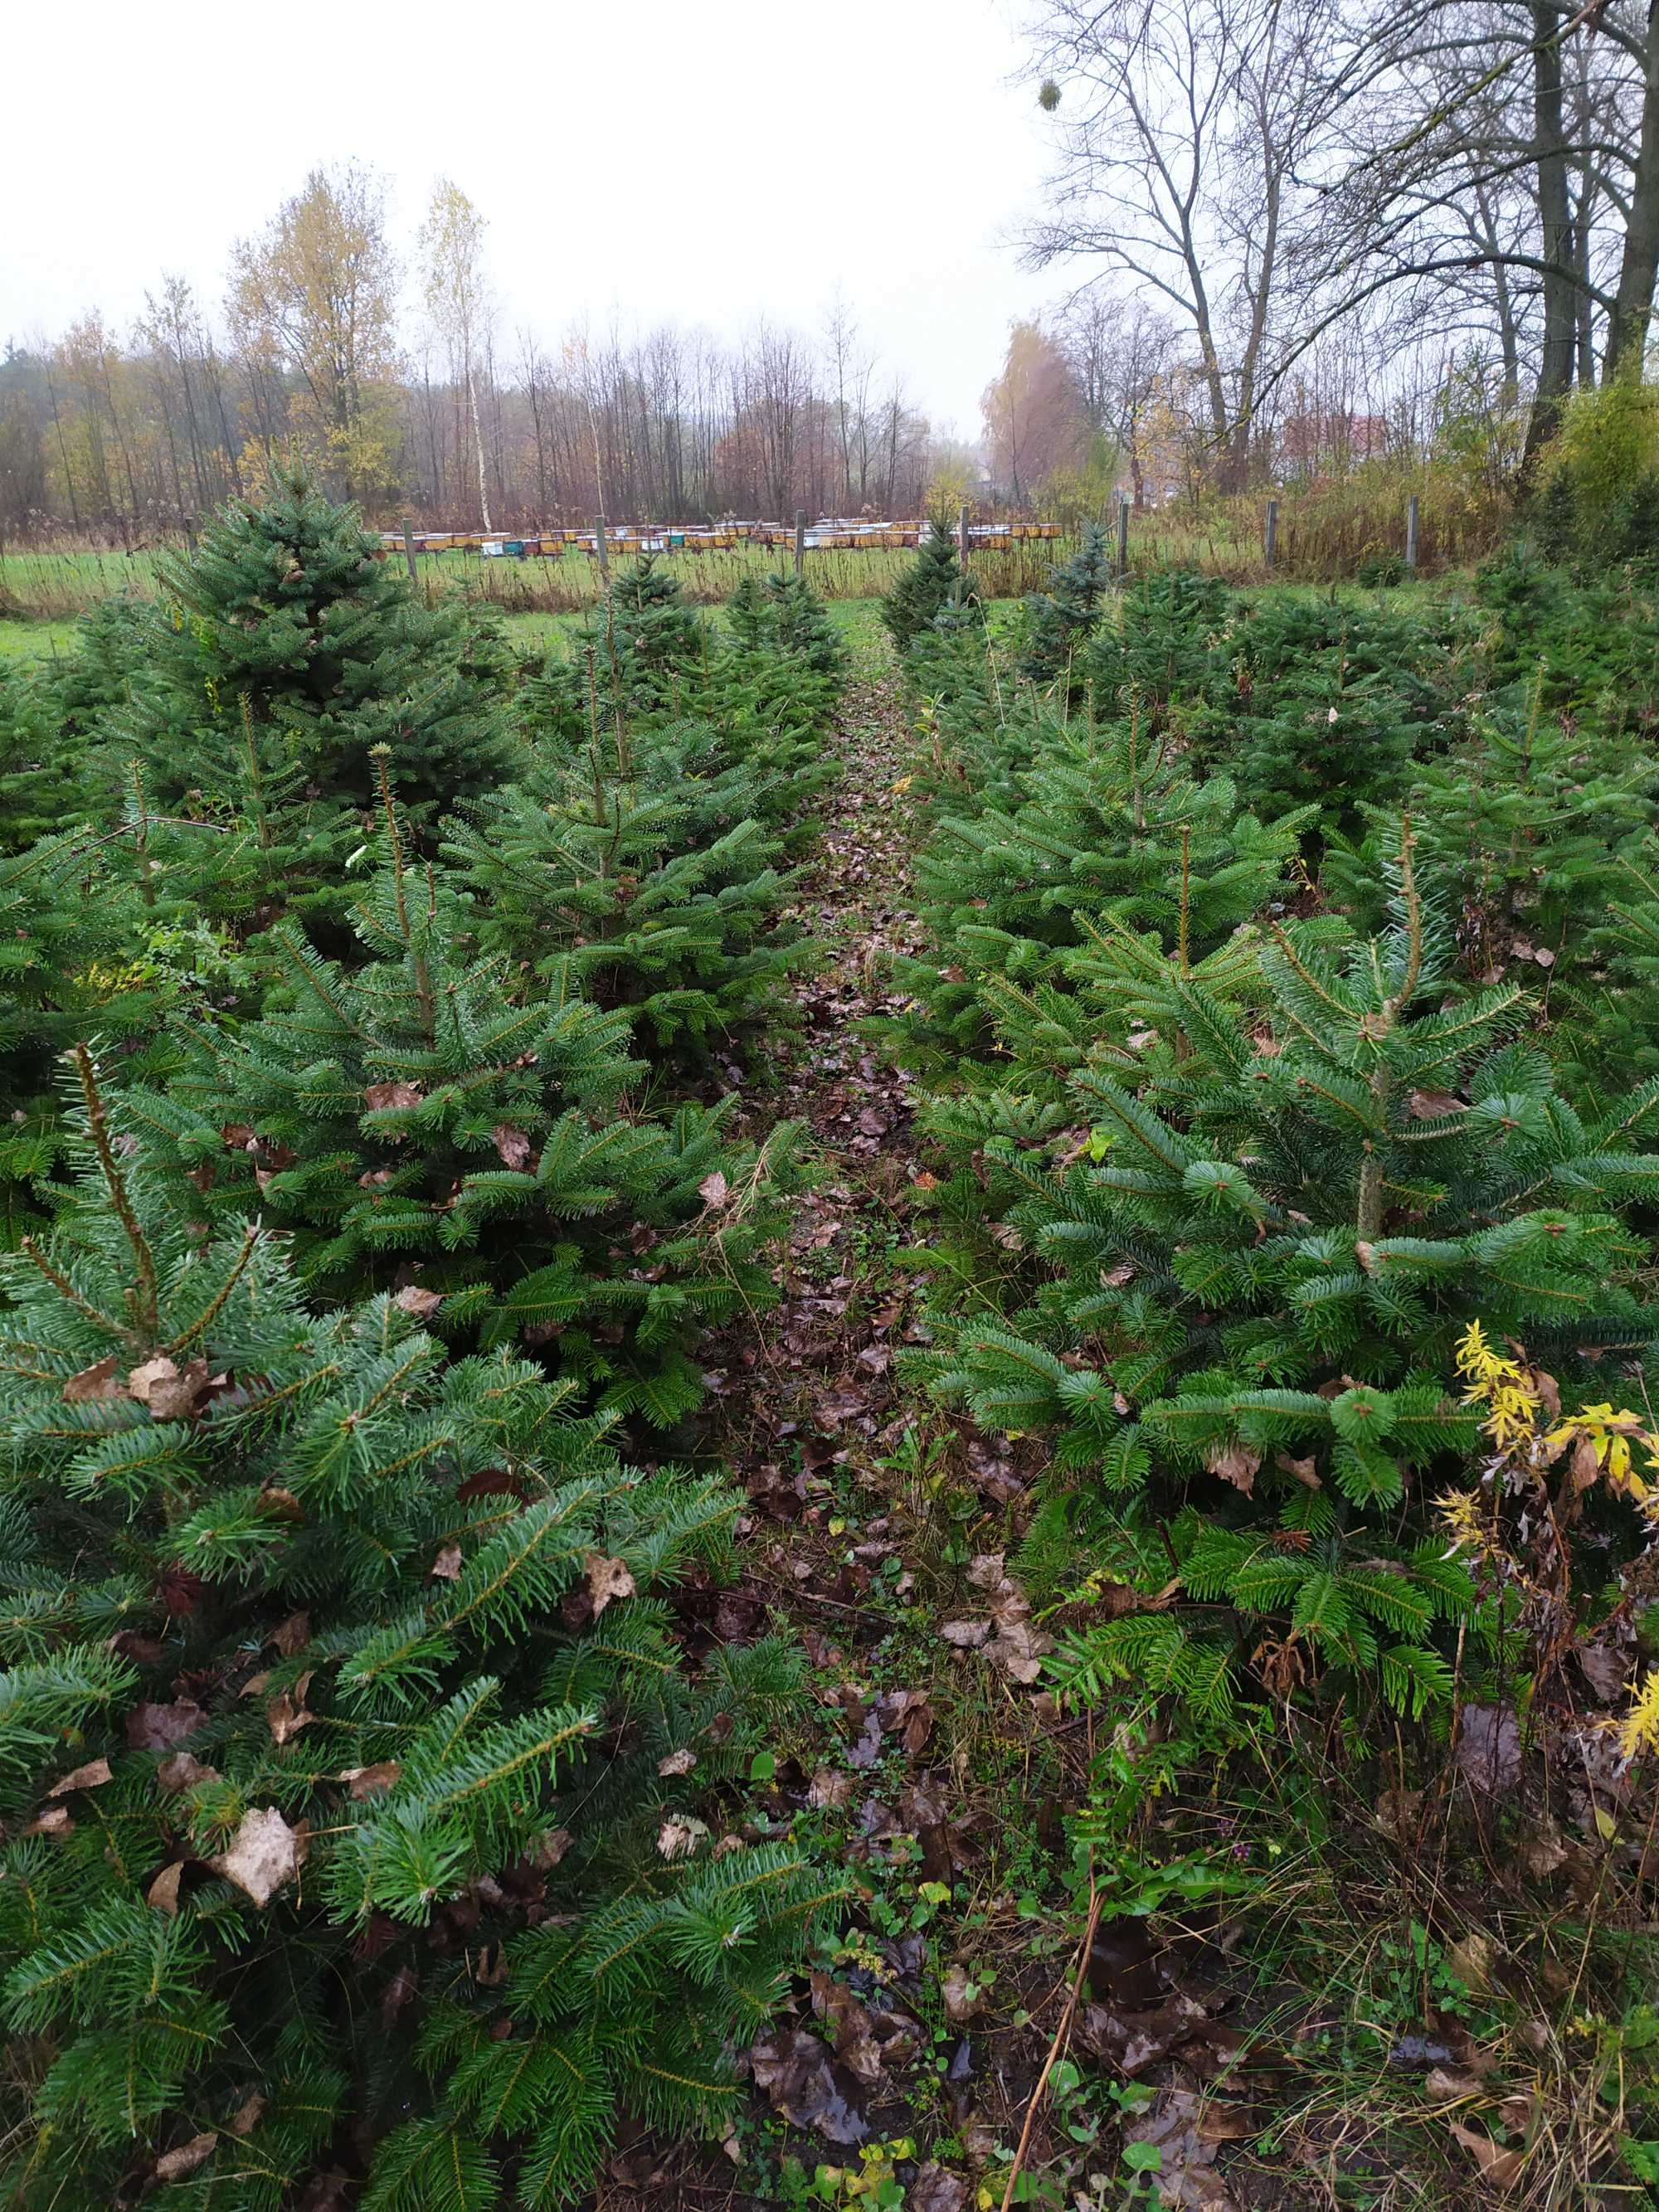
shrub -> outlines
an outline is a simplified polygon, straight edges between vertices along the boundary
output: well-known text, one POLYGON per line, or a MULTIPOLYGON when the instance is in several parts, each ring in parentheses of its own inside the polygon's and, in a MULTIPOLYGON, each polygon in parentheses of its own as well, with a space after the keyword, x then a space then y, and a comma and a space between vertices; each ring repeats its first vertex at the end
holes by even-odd
MULTIPOLYGON (((252 1206, 293 1232, 302 1274, 343 1299, 404 1285, 447 1334, 552 1346, 562 1372, 592 1385, 606 1406, 672 1426, 702 1395, 699 1366, 685 1347, 698 1328, 769 1300, 771 1281, 752 1255, 766 1228, 764 1164, 726 1141, 726 1110, 685 1107, 664 1121, 629 1100, 646 1073, 629 1055, 627 1016, 592 1006, 565 966, 520 992, 505 957, 478 955, 474 917, 452 881, 434 869, 416 872, 388 789, 380 864, 355 911, 365 959, 351 969, 324 958, 291 927, 268 940, 283 987, 260 1019, 228 1036, 198 1023, 188 1032, 188 1060, 168 1089, 138 1102, 152 1128, 167 1131, 210 1207, 252 1206)), ((787 1154, 787 1125, 773 1137, 768 1158, 787 1154)))
POLYGON ((963 623, 974 627, 983 621, 983 607, 971 583, 962 576, 953 532, 947 519, 939 514, 931 520, 921 539, 915 562, 900 577, 881 602, 882 619, 896 649, 902 655, 921 635, 954 609, 963 623))
POLYGON ((174 800, 197 785, 216 787, 220 761, 241 743, 245 714, 298 763, 319 795, 368 808, 374 799, 368 753, 379 743, 392 746, 405 799, 422 818, 500 779, 509 757, 504 717, 505 661, 489 624, 457 599, 425 606, 363 529, 355 508, 330 502, 300 474, 278 475, 265 501, 233 502, 204 533, 193 560, 169 562, 161 573, 171 614, 155 628, 155 657, 127 714, 110 725, 146 759, 155 795, 174 800))
POLYGON ((739 1771, 801 1702, 799 1661, 778 1642, 720 1646, 694 1672, 675 1644, 671 1593, 684 1571, 719 1565, 737 1499, 712 1479, 623 1470, 562 1387, 507 1351, 453 1362, 394 1297, 321 1316, 307 1308, 277 1237, 252 1221, 207 1231, 106 1109, 85 1051, 77 1055, 88 1172, 49 1245, 10 1262, 11 1318, 0 1346, 10 1462, 0 1504, 9 1561, 0 1748, 7 1838, 0 1851, 0 2007, 15 2039, 8 2197, 23 2206, 221 2201, 264 2212, 343 2180, 385 2212, 492 2201, 505 2183, 520 2204, 568 2204, 590 2186, 622 2114, 684 2128, 707 2121, 730 2095, 729 2047, 764 2020, 778 1984, 842 1894, 790 1844, 711 1850, 699 1796, 739 1771))

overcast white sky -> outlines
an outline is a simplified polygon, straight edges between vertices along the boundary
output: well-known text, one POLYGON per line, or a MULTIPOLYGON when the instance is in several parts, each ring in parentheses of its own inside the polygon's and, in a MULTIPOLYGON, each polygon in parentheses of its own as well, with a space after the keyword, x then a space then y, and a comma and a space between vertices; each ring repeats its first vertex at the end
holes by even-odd
POLYGON ((1022 276, 998 234, 1032 205, 1045 163, 1041 117, 1031 88, 1010 82, 1021 60, 1018 0, 404 0, 402 5, 173 0, 163 9, 90 0, 67 16, 33 0, 10 0, 3 45, 12 100, 5 133, 13 212, 0 239, 0 340, 52 332, 94 304, 124 330, 164 269, 183 274, 217 307, 232 238, 258 228, 316 162, 358 158, 388 178, 393 238, 406 258, 435 176, 449 173, 484 213, 507 354, 524 326, 549 340, 581 316, 630 328, 672 319, 729 336, 761 315, 815 332, 838 285, 885 362, 903 368, 913 398, 938 420, 977 433, 979 393, 998 365, 1007 323, 1065 289, 1065 277, 1022 276))

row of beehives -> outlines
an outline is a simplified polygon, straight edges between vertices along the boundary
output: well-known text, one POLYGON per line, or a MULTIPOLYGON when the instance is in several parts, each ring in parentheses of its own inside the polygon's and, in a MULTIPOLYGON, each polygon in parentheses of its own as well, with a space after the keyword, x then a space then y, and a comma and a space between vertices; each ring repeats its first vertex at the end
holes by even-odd
MULTIPOLYGON (((714 526, 608 526, 605 531, 606 551, 626 555, 641 552, 724 550, 750 543, 774 549, 793 548, 796 534, 791 526, 758 522, 734 522, 714 526)), ((598 554, 598 535, 595 530, 561 528, 519 536, 476 532, 411 533, 416 552, 471 551, 485 557, 559 556, 573 550, 598 554)), ((828 520, 806 526, 801 538, 805 550, 915 549, 932 526, 925 521, 878 523, 828 520)), ((1053 523, 1014 522, 970 526, 969 542, 981 550, 1009 550, 1016 542, 1057 538, 1060 528, 1053 523)), ((382 532, 382 550, 394 552, 405 544, 403 532, 382 532)))

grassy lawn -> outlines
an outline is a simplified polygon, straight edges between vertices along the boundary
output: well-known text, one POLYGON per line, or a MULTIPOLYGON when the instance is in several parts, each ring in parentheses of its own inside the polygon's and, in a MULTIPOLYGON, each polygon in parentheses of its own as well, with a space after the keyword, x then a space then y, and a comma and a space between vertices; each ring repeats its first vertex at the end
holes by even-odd
MULTIPOLYGON (((544 654, 580 633, 583 617, 580 612, 505 611, 501 620, 509 643, 525 658, 544 654)), ((52 655, 75 652, 77 643, 76 626, 72 620, 36 621, 0 620, 0 659, 13 655, 52 655)), ((832 620, 855 650, 878 635, 880 628, 875 598, 831 601, 829 611, 832 620)), ((723 621, 723 608, 708 609, 708 617, 718 624, 723 621)))

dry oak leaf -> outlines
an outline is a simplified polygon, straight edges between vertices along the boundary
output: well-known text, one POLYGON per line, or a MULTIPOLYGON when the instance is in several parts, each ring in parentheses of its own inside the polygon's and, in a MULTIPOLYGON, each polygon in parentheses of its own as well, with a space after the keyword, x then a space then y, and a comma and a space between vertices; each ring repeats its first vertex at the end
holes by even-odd
POLYGON ((1011 1620, 1000 1623, 996 1638, 987 1646, 988 1658, 1012 1680, 1026 1687, 1035 1684, 1041 1674, 1042 1656, 1054 1649, 1054 1638, 1033 1629, 1027 1620, 1011 1620))
POLYGON ((170 1376, 158 1376, 151 1385, 147 1401, 152 1418, 159 1421, 193 1417, 199 1410, 204 1392, 215 1386, 222 1389, 228 1378, 227 1373, 210 1377, 206 1360, 198 1357, 170 1376))
POLYGON ((273 1740, 278 1747, 284 1745, 317 1717, 303 1703, 315 1670, 307 1670, 296 1681, 291 1690, 281 1692, 269 1701, 266 1709, 267 1720, 273 1740))
POLYGON ((493 1127, 490 1133, 492 1143, 503 1164, 510 1170, 521 1170, 528 1166, 532 1153, 532 1141, 525 1133, 508 1124, 500 1123, 493 1127))
POLYGON ((218 2137, 217 2133, 207 2132, 198 2136, 184 2145, 162 2155, 156 2162, 154 2179, 161 2183, 170 2183, 185 2179, 203 2165, 216 2147, 218 2137))
POLYGON ((74 1832, 76 1824, 67 1808, 58 1804, 46 1808, 21 1832, 24 1837, 43 1836, 54 1840, 64 1839, 74 1832))
POLYGON ((171 1750, 202 1726, 207 1717, 203 1709, 191 1699, 181 1698, 169 1703, 142 1702, 129 1713, 125 1727, 129 1747, 160 1752, 171 1750))
POLYGON ((46 1793, 49 1798, 58 1798, 74 1790, 97 1788, 112 1780, 112 1773, 107 1759, 99 1758, 73 1770, 53 1784, 46 1793))
POLYGON ((65 1402, 72 1404, 101 1401, 125 1395, 123 1386, 117 1378, 118 1355, 111 1356, 76 1373, 64 1382, 62 1395, 65 1402))
POLYGON ((965 2022, 983 2008, 983 1997, 981 1987, 972 1980, 966 1968, 960 1964, 953 1964, 946 1972, 941 1982, 941 1993, 947 2019, 954 2022, 965 2022))
POLYGON ((1445 1091, 1413 1090, 1408 1096, 1408 1109, 1413 1118, 1419 1120, 1437 1120, 1468 1110, 1463 1102, 1445 1091))
POLYGON ((212 1870, 242 1890, 256 1905, 264 1907, 281 1888, 297 1878, 310 1844, 307 1830, 291 1828, 276 1807, 251 1809, 244 1816, 227 1852, 208 1862, 212 1870))
POLYGON ((1471 1704, 1464 1709, 1455 1753, 1456 1766, 1475 1790, 1486 1795, 1498 1795, 1514 1789, 1521 1778, 1523 1746, 1515 1707, 1508 1704, 1471 1704))
POLYGON ((688 1747, 683 1747, 667 1754, 658 1762, 657 1771, 659 1776, 682 1776, 690 1771, 696 1763, 696 1754, 688 1747))
POLYGON ((176 1793, 204 1782, 217 1782, 222 1778, 219 1771, 199 1761, 189 1753, 177 1752, 160 1763, 156 1770, 156 1781, 163 1790, 176 1793))
POLYGON ((418 1319, 423 1319, 434 1313, 443 1302, 442 1294, 415 1285, 407 1285, 393 1296, 392 1304, 401 1310, 418 1319))
POLYGON ((850 1804, 857 1785, 856 1777, 846 1771, 823 1767, 815 1773, 808 1787, 807 1803, 817 1809, 843 1809, 850 1804))
POLYGON ((263 2116, 267 2106, 267 2098, 261 2093, 255 2091, 251 2093, 228 2124, 229 2131, 237 2137, 249 2135, 263 2116))
POLYGON ((132 1369, 128 1375, 126 1386, 127 1395, 137 1402, 148 1405, 157 1385, 178 1380, 179 1371, 174 1362, 162 1353, 132 1369))
POLYGON ((311 1620, 308 1612, 301 1610, 289 1616, 274 1629, 265 1640, 283 1658, 291 1657, 311 1641, 311 1620))
POLYGON ((1247 1497, 1253 1495, 1255 1476, 1261 1464, 1261 1454, 1237 1443, 1212 1445, 1206 1453, 1205 1464, 1207 1468, 1233 1486, 1247 1497))
POLYGON ((362 1801, 394 1788, 400 1778, 400 1765, 396 1759, 386 1759, 371 1765, 342 1770, 334 1778, 349 1785, 349 1795, 354 1801, 362 1801))
POLYGON ((417 1086, 400 1082, 386 1082, 368 1086, 364 1093, 366 1105, 370 1111, 413 1108, 423 1103, 425 1095, 417 1086))
POLYGON ((1455 2140, 1473 2154, 1485 2179, 1499 2189, 1509 2189, 1520 2177, 1524 2158, 1521 2150, 1504 2148, 1487 2134, 1452 2121, 1449 2130, 1455 2140))
POLYGON ((991 1633, 993 1624, 988 1620, 979 1621, 965 1620, 946 1621, 941 1625, 939 1632, 943 1641, 960 1650, 976 1649, 985 1644, 991 1633))
POLYGON ((594 1553, 588 1556, 586 1564, 587 1586, 592 1604, 592 1617, 597 1619, 612 1599, 624 1599, 635 1595, 635 1583, 631 1571, 622 1559, 594 1553))
POLYGON ((969 2192, 969 2182, 933 2160, 921 2166, 906 2191, 905 2203, 907 2212, 963 2212, 969 2192))
POLYGON ((428 1571, 429 1578, 453 1581, 459 1578, 463 1567, 463 1556, 459 1544, 451 1541, 441 1547, 428 1571))
POLYGON ((175 1860, 164 1866, 154 1879, 146 1892, 146 1901, 152 1907, 169 1917, 177 1916, 179 1887, 185 1863, 183 1860, 175 1860))
POLYGON ((708 1207, 713 1208, 722 1205, 726 1200, 729 1188, 726 1177, 721 1170, 714 1170, 703 1178, 698 1185, 699 1193, 708 1207))

